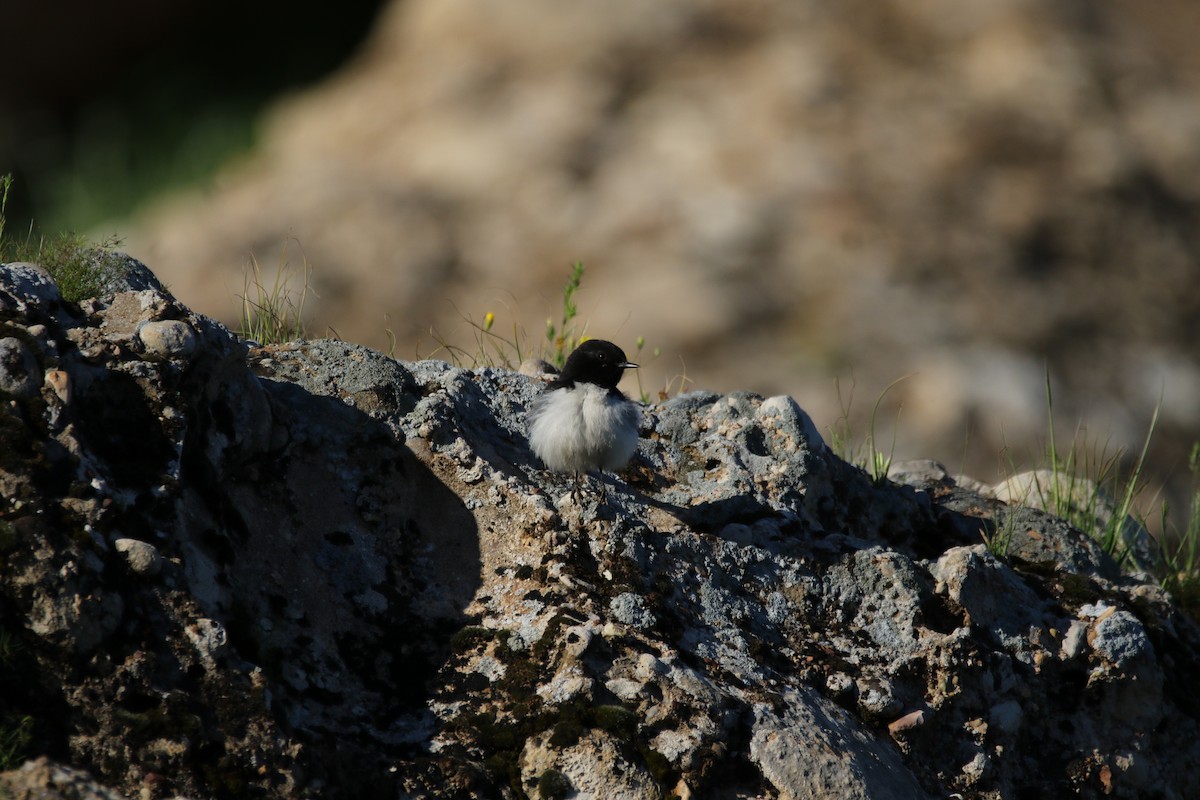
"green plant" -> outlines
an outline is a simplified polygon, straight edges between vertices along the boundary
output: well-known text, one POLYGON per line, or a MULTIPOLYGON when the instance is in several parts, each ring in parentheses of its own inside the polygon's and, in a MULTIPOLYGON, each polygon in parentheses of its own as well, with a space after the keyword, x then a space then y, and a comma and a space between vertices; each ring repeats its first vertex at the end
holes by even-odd
POLYGON ((1016 530, 1017 516, 1011 508, 1003 510, 999 523, 989 528, 985 526, 981 534, 985 545, 990 553, 998 559, 1007 559, 1016 530))
MULTIPOLYGON (((432 328, 429 335, 438 345, 432 352, 424 353, 418 347, 417 358, 443 357, 455 365, 470 368, 498 366, 508 369, 517 369, 528 357, 539 357, 561 369, 571 351, 588 338, 585 325, 579 327, 577 297, 585 270, 584 263, 577 261, 571 265, 571 271, 562 291, 561 312, 557 324, 552 317, 546 320, 544 340, 539 346, 531 344, 525 328, 514 321, 508 334, 497 331, 497 315, 488 310, 478 322, 473 316, 459 312, 459 316, 470 329, 473 345, 463 346, 452 343, 432 328)), ((693 381, 687 376, 685 364, 681 372, 669 380, 657 393, 657 399, 664 400, 673 394, 682 393, 693 381)), ((644 403, 649 403, 654 399, 644 387, 641 370, 635 372, 637 383, 637 397, 644 403)), ((637 336, 632 360, 642 363, 646 345, 645 337, 637 336)), ((394 354, 397 336, 389 327, 385 327, 389 356, 394 354)), ((651 349, 651 362, 662 354, 658 347, 651 349)))
POLYGON ((1124 448, 1111 452, 1108 444, 1086 443, 1086 429, 1078 428, 1066 453, 1060 452, 1055 435, 1053 394, 1048 372, 1046 378, 1046 397, 1049 431, 1049 443, 1046 455, 1049 465, 1049 479, 1044 481, 1035 471, 1032 490, 1037 496, 1038 505, 1095 538, 1103 549, 1121 563, 1126 564, 1132 561, 1131 543, 1126 535, 1127 520, 1142 521, 1138 508, 1138 500, 1145 489, 1144 470, 1148 449, 1157 425, 1161 403, 1156 405, 1141 450, 1128 471, 1123 470, 1124 448))
POLYGON ((543 800, 556 800, 567 797, 572 792, 573 787, 568 777, 560 771, 555 769, 547 769, 539 778, 537 785, 538 795, 543 800))
POLYGON ((310 282, 312 270, 305 257, 302 267, 302 284, 298 290, 293 288, 290 280, 292 268, 287 258, 288 245, 286 241, 281 248, 278 268, 272 281, 268 284, 257 259, 251 254, 249 268, 244 277, 244 293, 240 297, 242 304, 240 335, 261 345, 276 344, 306 338, 307 331, 304 315, 306 300, 310 294, 316 296, 310 282))
POLYGON ((0 727, 0 771, 6 771, 15 768, 21 764, 24 759, 28 747, 32 739, 34 721, 32 716, 25 715, 4 720, 0 727))
POLYGON ((850 420, 854 386, 852 382, 848 396, 843 400, 840 380, 834 380, 842 414, 830 429, 830 447, 838 457, 862 468, 870 474, 873 482, 879 485, 886 481, 894 455, 896 442, 896 433, 902 406, 898 407, 890 444, 886 453, 877 446, 876 431, 877 416, 883 399, 896 385, 913 376, 909 373, 894 380, 886 386, 876 399, 870 415, 868 432, 862 444, 852 444, 854 435, 850 420))
MULTIPOLYGON (((475 347, 471 350, 451 344, 431 329, 430 334, 439 345, 429 357, 439 353, 445 353, 449 360, 457 365, 464 365, 474 368, 480 367, 501 366, 508 369, 517 369, 524 359, 524 348, 522 343, 526 338, 523 330, 514 321, 512 337, 508 338, 494 331, 496 315, 489 310, 479 323, 468 315, 459 314, 472 330, 475 347)), ((394 348, 394 335, 389 331, 389 338, 394 348)))
MULTIPOLYGON (((663 388, 658 390, 656 394, 659 401, 665 400, 674 394, 682 394, 686 389, 688 385, 694 383, 687 374, 686 365, 680 358, 681 372, 667 381, 663 388)), ((657 359, 661 354, 661 349, 655 346, 651 351, 651 357, 648 362, 642 357, 646 344, 645 337, 639 335, 635 341, 635 350, 633 361, 643 367, 649 362, 657 359)), ((654 399, 648 391, 644 388, 642 380, 642 370, 638 369, 635 373, 637 383, 638 397, 642 403, 649 404, 654 399)))
POLYGON ((586 325, 583 330, 576 332, 574 322, 578 314, 575 296, 580 287, 585 268, 582 261, 577 261, 572 264, 572 271, 564 287, 561 320, 556 328, 552 320, 547 318, 546 333, 547 344, 545 357, 560 370, 564 365, 567 357, 585 337, 586 325))
POLYGON ((112 235, 98 243, 91 243, 85 236, 71 232, 60 233, 49 237, 36 235, 31 227, 23 239, 14 239, 5 235, 5 210, 13 180, 11 175, 5 175, 0 181, 0 262, 31 262, 39 264, 51 275, 64 299, 75 303, 87 298, 102 295, 122 269, 122 259, 114 251, 122 242, 112 235))
POLYGON ((4 241, 4 232, 6 220, 5 215, 9 192, 13 182, 12 174, 5 174, 0 180, 0 246, 4 241))

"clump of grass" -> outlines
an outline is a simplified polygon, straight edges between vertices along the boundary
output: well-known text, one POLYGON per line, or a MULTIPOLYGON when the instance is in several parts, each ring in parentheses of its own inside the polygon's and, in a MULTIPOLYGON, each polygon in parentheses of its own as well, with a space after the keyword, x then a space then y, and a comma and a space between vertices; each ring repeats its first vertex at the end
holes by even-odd
MULTIPOLYGON (((580 325, 577 299, 585 269, 583 262, 577 261, 570 266, 570 273, 561 293, 561 306, 557 322, 553 317, 547 318, 543 337, 540 343, 531 343, 529 335, 521 325, 513 321, 510 332, 501 332, 497 327, 497 315, 488 310, 479 321, 469 314, 458 314, 471 330, 474 345, 465 347, 451 343, 432 329, 430 333, 437 346, 432 352, 424 354, 418 349, 417 358, 443 357, 457 366, 472 368, 499 366, 508 369, 516 369, 529 358, 540 358, 559 369, 563 367, 568 356, 577 346, 588 339, 586 324, 580 325)), ((675 394, 684 392, 693 381, 688 377, 685 365, 681 372, 666 382, 657 393, 657 399, 664 400, 675 394)), ((644 403, 649 403, 654 399, 642 382, 641 370, 635 372, 638 398, 644 403)), ((643 355, 646 351, 646 338, 638 335, 631 359, 643 365, 643 355)), ((394 332, 385 327, 389 355, 394 354, 396 339, 394 332)), ((650 351, 652 361, 662 354, 657 346, 650 351)))
MULTIPOLYGON (((686 366, 681 357, 680 362, 681 371, 667 381, 662 388, 656 392, 657 397, 653 399, 649 392, 644 388, 641 368, 635 372, 638 397, 642 403, 648 404, 654 399, 661 401, 665 400, 675 394, 681 394, 685 392, 688 386, 695 382, 687 375, 686 366)), ((648 363, 660 357, 662 349, 655 347, 650 351, 651 357, 648 362, 643 356, 646 345, 645 337, 639 335, 635 341, 635 351, 632 360, 643 367, 648 363)))
POLYGON ((1046 379, 1046 396, 1049 431, 1049 442, 1046 456, 1049 466, 1049 480, 1043 480, 1036 476, 1031 489, 1036 498, 1035 504, 1092 536, 1110 556, 1126 567, 1134 562, 1133 544, 1127 530, 1128 520, 1143 521, 1138 509, 1140 498, 1146 487, 1143 475, 1148 449, 1157 424, 1160 407, 1156 405, 1140 452, 1127 471, 1123 469, 1125 449, 1110 451, 1108 443, 1089 445, 1082 429, 1073 436, 1069 450, 1060 451, 1055 437, 1053 395, 1048 373, 1046 379))
POLYGON ((32 738, 34 721, 32 716, 25 715, 12 718, 5 718, 0 725, 0 771, 6 771, 16 768, 23 762, 32 738))
MULTIPOLYGON (((479 322, 469 315, 460 315, 472 330, 475 346, 473 351, 450 343, 431 330, 431 334, 439 346, 429 357, 443 353, 454 364, 473 368, 499 366, 509 369, 517 369, 524 359, 528 348, 522 344, 527 338, 522 328, 514 321, 511 337, 501 334, 495 330, 496 315, 489 310, 479 322)), ((395 341, 394 334, 389 331, 389 340, 393 350, 395 341)))
MULTIPOLYGON (((0 715, 0 772, 13 769, 20 765, 26 756, 33 734, 34 718, 27 715, 6 712, 0 715)), ((18 641, 7 629, 0 628, 0 677, 7 682, 13 678, 11 671, 20 648, 18 641)))
POLYGON ((293 288, 290 280, 292 268, 287 258, 287 242, 281 248, 278 268, 272 281, 267 281, 257 259, 251 254, 249 267, 244 277, 244 292, 240 297, 242 304, 240 335, 261 345, 275 344, 307 338, 307 329, 304 314, 306 300, 310 294, 316 296, 310 282, 312 270, 305 257, 301 269, 303 282, 298 290, 293 288))
POLYGON ((893 380, 878 396, 872 408, 867 435, 861 443, 854 443, 855 437, 850 421, 854 386, 853 381, 847 396, 843 398, 840 380, 834 381, 841 409, 841 416, 829 430, 831 449, 839 458, 860 467, 869 474, 875 484, 880 485, 886 482, 895 451, 897 429, 902 406, 897 409, 896 420, 892 427, 891 441, 886 452, 877 445, 876 430, 877 415, 882 401, 895 386, 913 376, 909 374, 893 380))
POLYGON ((73 303, 104 294, 122 269, 122 260, 115 251, 122 243, 114 235, 94 244, 81 234, 66 232, 47 237, 35 234, 32 227, 21 240, 5 235, 5 210, 13 180, 11 175, 5 175, 0 181, 0 262, 28 262, 40 264, 51 275, 64 299, 73 303))
POLYGON ((1002 520, 990 530, 985 526, 981 533, 985 545, 990 553, 998 559, 1007 559, 1016 530, 1017 516, 1012 509, 1007 509, 1003 514, 1002 520))

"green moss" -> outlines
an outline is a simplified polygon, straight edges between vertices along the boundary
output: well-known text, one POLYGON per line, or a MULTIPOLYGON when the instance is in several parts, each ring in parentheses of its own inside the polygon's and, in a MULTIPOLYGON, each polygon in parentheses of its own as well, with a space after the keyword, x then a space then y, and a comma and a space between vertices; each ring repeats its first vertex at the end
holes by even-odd
POLYGON ((496 632, 485 627, 472 625, 464 627, 453 634, 450 639, 451 650, 455 653, 462 653, 473 649, 479 645, 491 640, 496 637, 496 632))
POLYGON ((558 720, 554 725, 553 732, 550 739, 550 744, 556 747, 563 748, 575 745, 583 734, 584 728, 582 720, 576 715, 569 715, 558 720))
POLYGON ((537 785, 539 797, 543 800, 559 800, 568 796, 574 788, 565 774, 558 770, 548 768, 539 778, 537 785))
POLYGON ((1094 582, 1085 576, 1073 573, 1065 573, 1061 576, 1062 594, 1062 599, 1070 605, 1081 605, 1094 602, 1101 597, 1100 591, 1094 582))
POLYGON ((638 750, 652 776, 660 786, 673 786, 674 771, 669 761, 664 755, 644 744, 639 744, 638 750))
POLYGON ((633 712, 620 705, 601 705, 591 710, 591 718, 595 727, 607 731, 623 741, 631 741, 636 733, 639 717, 633 712))

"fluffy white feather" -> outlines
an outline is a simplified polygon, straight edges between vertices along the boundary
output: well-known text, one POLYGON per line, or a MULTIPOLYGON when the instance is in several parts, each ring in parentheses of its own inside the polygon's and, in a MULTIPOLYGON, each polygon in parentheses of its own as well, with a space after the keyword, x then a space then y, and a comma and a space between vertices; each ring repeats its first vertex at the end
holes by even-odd
POLYGON ((563 472, 583 472, 596 468, 613 472, 626 465, 636 450, 641 413, 638 407, 622 397, 590 383, 577 383, 574 387, 549 391, 538 398, 530 409, 529 438, 533 450, 551 470, 563 472))

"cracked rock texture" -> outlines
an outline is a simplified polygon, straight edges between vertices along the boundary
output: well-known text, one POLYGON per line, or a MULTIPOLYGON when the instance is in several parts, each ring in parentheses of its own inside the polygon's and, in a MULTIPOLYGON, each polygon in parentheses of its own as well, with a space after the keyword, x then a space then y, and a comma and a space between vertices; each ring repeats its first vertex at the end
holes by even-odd
POLYGON ((1037 509, 1010 506, 928 461, 898 465, 882 483, 831 455, 809 417, 791 398, 691 393, 645 408, 638 454, 626 470, 571 491, 570 479, 541 470, 524 436, 525 410, 544 382, 510 371, 397 361, 361 346, 323 340, 257 347, 181 305, 132 259, 106 296, 70 305, 36 266, 0 266, 0 494, 1 732, 20 732, 26 764, 0 775, 0 788, 16 797, 277 798, 1018 798, 1041 796, 1189 798, 1200 796, 1200 704, 1190 686, 1200 666, 1200 631, 1159 588, 1123 571, 1083 533, 1037 509), (1003 531, 1011 542, 1000 558, 983 544, 1003 531))

